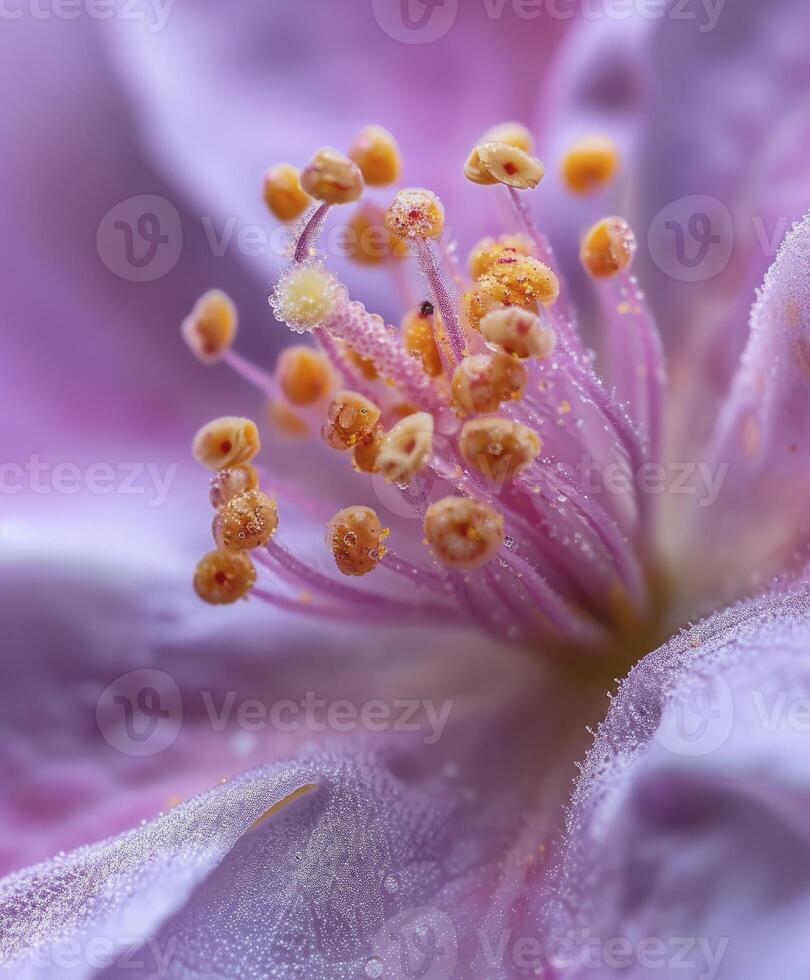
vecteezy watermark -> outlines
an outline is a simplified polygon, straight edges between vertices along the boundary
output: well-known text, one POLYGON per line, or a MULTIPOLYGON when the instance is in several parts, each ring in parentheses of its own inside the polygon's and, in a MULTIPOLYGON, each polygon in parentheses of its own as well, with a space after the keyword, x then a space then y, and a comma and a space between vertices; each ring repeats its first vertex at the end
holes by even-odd
POLYGON ((688 975, 699 980, 712 980, 717 975, 729 945, 729 938, 649 936, 631 939, 625 936, 600 937, 585 928, 564 936, 542 938, 529 935, 517 936, 510 930, 503 930, 496 936, 479 929, 478 936, 485 961, 493 970, 508 962, 519 971, 526 971, 528 975, 542 976, 548 966, 555 972, 572 969, 609 970, 630 970, 637 966, 645 970, 690 971, 688 975))
POLYGON ((371 945, 371 953, 364 966, 365 975, 372 980, 450 980, 454 972, 458 955, 458 942, 455 928, 449 916, 438 909, 427 906, 403 911, 389 919, 376 935, 371 945))
POLYGON ((693 676, 686 685, 677 691, 666 706, 654 737, 655 742, 676 756, 687 757, 696 757, 708 755, 722 748, 732 733, 735 715, 733 695, 728 684, 718 673, 693 676))
POLYGON ((151 34, 165 29, 175 0, 0 0, 0 20, 18 20, 25 17, 40 21, 55 20, 69 21, 84 17, 96 20, 117 20, 143 23, 151 34))
POLYGON ((97 228, 96 243, 98 254, 108 269, 121 278, 135 282, 153 281, 167 275, 176 266, 182 250, 183 236, 181 220, 177 208, 165 198, 155 195, 139 195, 125 199, 114 206, 102 218, 97 228))
MULTIPOLYGON (((719 22, 727 0, 478 0, 487 18, 494 22, 508 16, 524 21, 547 20, 567 21, 572 19, 625 21, 633 18, 644 21, 670 20, 696 23, 699 33, 713 32, 719 22)), ((371 0, 372 13, 379 27, 392 39, 408 45, 426 44, 438 41, 450 31, 457 19, 459 8, 458 0, 371 0)))
POLYGON ((168 976, 177 944, 177 937, 170 937, 163 944, 157 936, 124 936, 113 938, 105 936, 78 936, 65 938, 51 946, 29 950, 21 955, 14 965, 25 966, 33 971, 46 973, 75 972, 82 975, 88 969, 94 973, 99 970, 132 971, 149 980, 161 980, 168 976))
POLYGON ((660 270, 674 279, 685 282, 701 282, 720 275, 726 268, 732 256, 735 237, 732 217, 727 207, 717 198, 705 195, 689 195, 670 203, 660 210, 650 223, 647 236, 647 246, 651 257, 660 270))
POLYGON ((84 492, 96 495, 135 495, 145 497, 147 507, 158 507, 165 503, 177 473, 178 464, 173 462, 164 466, 151 462, 95 462, 81 466, 75 462, 61 461, 53 463, 42 459, 38 454, 32 454, 25 462, 11 461, 0 462, 0 495, 15 495, 27 492, 39 495, 73 495, 84 492))
POLYGON ((177 738, 181 727, 183 712, 180 690, 172 677, 163 671, 151 667, 132 671, 117 678, 105 688, 98 700, 96 708, 96 718, 99 731, 112 747, 126 755, 142 757, 154 755, 169 748, 177 738))
MULTIPOLYGON (((425 745, 433 745, 442 737, 453 709, 453 702, 424 699, 370 699, 358 702, 343 698, 329 699, 318 697, 315 691, 306 691, 299 700, 283 699, 268 702, 253 698, 242 698, 233 690, 217 695, 208 689, 198 692, 202 712, 195 711, 195 718, 204 719, 214 732, 239 732, 251 735, 266 732, 287 734, 298 732, 319 733, 380 732, 391 731, 420 734, 425 745)), ((183 704, 179 688, 171 676, 160 670, 145 668, 122 675, 106 687, 97 703, 96 719, 101 734, 112 747, 125 754, 140 756, 156 754, 171 747, 180 732, 183 715, 183 704)))

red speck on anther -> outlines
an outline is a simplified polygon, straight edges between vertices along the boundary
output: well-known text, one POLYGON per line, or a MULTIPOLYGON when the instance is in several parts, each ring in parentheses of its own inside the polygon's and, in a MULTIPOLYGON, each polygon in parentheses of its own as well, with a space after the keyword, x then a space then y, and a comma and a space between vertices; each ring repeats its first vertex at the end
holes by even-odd
POLYGON ((225 584, 227 577, 223 571, 219 571, 214 576, 217 583, 221 585, 225 584))
POLYGON ((225 440, 220 444, 220 449, 222 453, 229 453, 232 449, 232 444, 229 440, 225 440))
POLYGON ((517 172, 518 168, 514 163, 510 162, 506 162, 504 165, 504 169, 509 176, 513 175, 517 172))

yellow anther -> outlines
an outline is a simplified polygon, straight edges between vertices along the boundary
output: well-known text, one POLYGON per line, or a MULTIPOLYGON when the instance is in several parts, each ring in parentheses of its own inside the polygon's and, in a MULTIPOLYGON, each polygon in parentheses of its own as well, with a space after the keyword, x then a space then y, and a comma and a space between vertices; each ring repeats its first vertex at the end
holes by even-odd
POLYGON ((503 401, 520 398, 527 381, 527 370, 516 358, 504 352, 470 355, 464 358, 454 373, 451 385, 452 401, 462 413, 488 413, 496 411, 503 401))
POLYGON ((181 335, 195 356, 205 363, 215 363, 223 352, 231 346, 237 330, 237 312, 234 304, 228 295, 217 289, 206 292, 196 303, 191 312, 181 325, 181 335))
POLYGON ((356 163, 339 151, 331 147, 323 147, 317 151, 301 173, 300 182, 303 190, 316 199, 329 204, 344 204, 358 199, 362 195, 364 184, 360 169, 356 163))
POLYGON ((364 357, 351 347, 346 345, 345 349, 346 355, 351 363, 355 366, 364 378, 369 381, 373 381, 377 380, 379 376, 374 363, 371 359, 364 357))
POLYGON ((293 264, 279 279, 269 300, 277 319, 287 324, 293 331, 301 333, 317 328, 346 296, 345 288, 318 260, 301 264, 293 264))
POLYGON ((618 166, 618 151, 612 140, 606 136, 592 135, 581 138, 569 149, 562 159, 561 166, 563 179, 568 189, 577 194, 584 194, 601 189, 611 180, 618 166))
POLYGON ((511 479, 527 467, 540 453, 541 441, 533 429, 508 419, 496 417, 471 419, 463 425, 459 438, 459 447, 466 462, 498 483, 511 479))
POLYGON ((583 265, 588 273, 595 278, 609 278, 629 268, 635 254, 637 246, 634 233, 626 221, 618 216, 603 219, 590 228, 583 238, 580 251, 580 257, 583 265))
MULTIPOLYGON (((461 302, 461 309, 463 321, 472 330, 479 331, 482 318, 490 311, 504 307, 504 303, 494 295, 484 289, 474 289, 463 294, 461 302)), ((532 311, 536 311, 537 305, 532 302, 531 307, 532 311)))
POLYGON ((543 328, 537 315, 518 306, 510 306, 487 313, 480 321, 480 330, 483 337, 489 342, 520 358, 545 358, 553 351, 556 336, 552 330, 543 328))
POLYGON ((488 130, 481 139, 480 143, 500 142, 519 149, 528 154, 532 154, 534 150, 534 140, 528 128, 521 123, 510 121, 495 126, 488 130))
POLYGON ((377 125, 370 125, 363 128, 350 148, 348 155, 358 166, 366 183, 371 186, 387 185, 399 179, 402 168, 401 154, 397 142, 389 131, 377 125))
POLYGON ((271 167, 265 174, 263 184, 263 198, 269 210, 280 220, 284 222, 294 221, 314 203, 313 198, 302 189, 300 182, 300 173, 297 167, 282 163, 271 167))
POLYGON ((431 191, 421 188, 410 188, 397 192, 385 215, 386 226, 391 233, 402 240, 415 239, 434 239, 440 236, 444 227, 444 209, 438 197, 431 191))
POLYGON ((309 424, 295 412, 283 398, 270 398, 267 404, 267 418, 270 425, 279 435, 287 438, 300 439, 309 437, 311 433, 309 424))
POLYGON ((504 524, 502 515, 483 502, 470 498, 448 496, 432 504, 427 510, 424 521, 424 530, 427 543, 441 563, 451 568, 466 570, 479 568, 493 558, 504 542, 504 524))
POLYGON ((278 516, 276 502, 259 489, 255 488, 247 491, 232 499, 215 514, 212 527, 215 542, 220 549, 250 550, 266 545, 278 526, 278 516))
POLYGON ((289 402, 297 406, 311 405, 326 396, 332 389, 334 382, 334 375, 328 360, 324 354, 305 346, 293 346, 284 349, 279 355, 276 366, 276 373, 280 387, 289 402))
POLYGON ((378 425, 358 441, 354 447, 352 454, 352 465, 357 472, 368 474, 377 473, 377 457, 384 434, 382 427, 378 425))
POLYGON ((527 256, 533 254, 533 247, 531 242, 524 236, 516 234, 502 236, 498 238, 487 237, 480 240, 469 254, 468 265, 470 274, 474 280, 486 274, 497 260, 502 257, 512 255, 522 255, 527 256))
POLYGON ((327 525, 326 542, 334 557, 338 568, 341 573, 348 576, 359 576, 367 574, 373 570, 385 554, 385 549, 382 543, 389 533, 389 529, 384 529, 376 513, 371 508, 363 506, 353 506, 344 509, 335 514, 327 525))
POLYGON ((217 471, 211 478, 209 498, 214 508, 220 508, 236 497, 249 490, 255 489, 259 483, 258 475, 254 467, 248 463, 244 463, 217 471))
POLYGON ((195 436, 192 447, 194 458, 209 470, 219 470, 251 461, 260 451, 260 442, 258 428, 254 422, 246 418, 225 416, 213 420, 201 427, 195 436))
POLYGON ((405 316, 401 324, 401 335, 404 348, 412 356, 419 359, 426 374, 432 377, 436 377, 442 374, 443 368, 435 336, 435 329, 441 326, 440 316, 431 303, 425 302, 405 316))
POLYGON ((511 253, 504 253, 493 262, 489 270, 478 282, 479 287, 506 305, 521 305, 539 303, 546 306, 554 303, 559 296, 559 282, 555 273, 546 265, 534 257, 511 253))
POLYGON ((340 391, 335 395, 328 408, 327 420, 322 429, 323 438, 331 448, 343 451, 351 449, 371 432, 379 420, 381 412, 376 405, 359 393, 350 391, 340 391))
POLYGON ((255 583, 256 573, 252 561, 245 552, 214 550, 204 555, 197 564, 193 582, 196 593, 205 602, 211 604, 229 604, 245 596, 255 583))
POLYGON ((399 240, 394 240, 385 224, 385 210, 373 202, 365 201, 360 203, 349 222, 346 231, 346 253, 349 258, 361 265, 377 265, 391 258, 395 247, 398 252, 403 252, 403 243, 399 240))
POLYGON ((432 449, 434 425, 432 416, 425 412, 417 412, 399 420, 383 438, 376 460, 376 466, 387 482, 406 484, 423 468, 432 449))
POLYGON ((543 164, 536 158, 517 147, 501 142, 489 142, 479 145, 478 151, 481 167, 499 182, 518 189, 528 189, 536 187, 542 179, 544 174, 543 164))
POLYGON ((464 176, 473 183, 486 186, 498 183, 498 181, 483 164, 480 157, 479 146, 475 146, 471 151, 463 167, 464 176))

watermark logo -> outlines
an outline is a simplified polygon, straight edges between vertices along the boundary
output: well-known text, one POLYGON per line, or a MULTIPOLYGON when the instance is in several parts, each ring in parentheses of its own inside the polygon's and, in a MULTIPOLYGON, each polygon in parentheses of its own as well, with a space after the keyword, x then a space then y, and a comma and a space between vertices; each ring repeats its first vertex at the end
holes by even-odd
POLYGON ((138 195, 119 202, 105 214, 98 226, 96 241, 98 253, 107 268, 121 278, 135 282, 153 281, 166 275, 174 269, 180 257, 183 239, 180 215, 174 205, 165 198, 155 195, 138 195))
POLYGON ((422 907, 403 911, 388 920, 373 941, 371 955, 365 965, 365 975, 373 980, 449 980, 453 975, 458 955, 457 935, 451 919, 444 913, 432 907, 422 907))
POLYGON ((116 679, 103 692, 97 703, 96 718, 100 733, 113 748, 127 755, 140 757, 154 755, 169 748, 178 736, 182 720, 182 707, 180 691, 173 678, 161 670, 145 668, 132 671, 116 679))
POLYGON ((672 278, 684 282, 702 282, 720 275, 728 265, 734 248, 734 229, 732 217, 727 207, 716 198, 705 195, 692 195, 678 199, 662 208, 651 222, 647 236, 647 244, 651 257, 660 270, 672 278))
POLYGON ((432 43, 444 37, 455 23, 458 12, 458 0, 372 0, 372 13, 379 27, 393 40, 412 45, 432 43))
POLYGON ((678 691, 666 707, 661 722, 654 736, 656 742, 675 755, 683 757, 696 757, 708 755, 722 747, 730 736, 734 722, 734 701, 730 687, 722 677, 715 674, 700 678, 678 691))

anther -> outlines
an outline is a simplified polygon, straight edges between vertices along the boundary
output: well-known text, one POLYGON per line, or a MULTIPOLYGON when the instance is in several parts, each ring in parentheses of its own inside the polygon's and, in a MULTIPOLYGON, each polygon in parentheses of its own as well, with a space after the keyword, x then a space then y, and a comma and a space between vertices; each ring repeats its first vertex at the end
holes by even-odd
POLYGON ((212 529, 215 542, 220 549, 250 550, 266 545, 278 526, 278 516, 276 502, 256 487, 247 491, 232 499, 217 511, 213 520, 212 529))
POLYGON ((512 253, 503 253, 491 265, 487 273, 478 280, 478 286, 508 305, 531 303, 539 303, 545 306, 553 304, 559 296, 559 280, 551 268, 535 257, 512 253))
POLYGON ((432 449, 434 425, 433 418, 428 412, 417 412, 400 420, 383 438, 376 460, 376 466, 387 482, 400 484, 406 484, 423 468, 432 449))
POLYGON ((520 190, 535 188, 542 179, 544 174, 543 164, 536 158, 517 147, 501 142, 482 143, 477 149, 481 167, 485 170, 498 182, 520 190))
POLYGON ((397 192, 385 215, 386 226, 392 234, 405 241, 416 239, 422 240, 439 238, 444 228, 444 209, 438 197, 431 191, 421 188, 410 188, 397 192))
POLYGON ((302 189, 300 182, 300 173, 297 167, 282 163, 271 167, 265 174, 263 184, 263 198, 269 210, 281 221, 288 222, 296 220, 314 203, 313 198, 302 189))
POLYGON ((298 406, 305 406, 313 404, 326 396, 334 385, 334 375, 328 360, 324 354, 305 346, 292 346, 282 350, 277 360, 276 371, 279 384, 284 395, 291 404, 298 406))
POLYGON ((210 485, 209 499, 214 508, 221 508, 232 499, 249 490, 255 489, 258 485, 258 475, 254 467, 248 463, 244 463, 217 471, 211 478, 210 485))
POLYGON ((575 143, 562 158, 561 166, 563 179, 568 189, 577 194, 584 194, 598 190, 607 184, 613 176, 618 166, 618 151, 612 140, 605 136, 593 135, 584 137, 575 143))
POLYGON ((204 555, 197 564, 193 582, 196 593, 202 600, 210 604, 229 604, 245 596, 255 583, 256 571, 250 558, 245 552, 214 550, 204 555))
POLYGON ((426 374, 432 377, 437 377, 443 373, 442 363, 435 337, 437 328, 441 329, 441 319, 434 309, 433 304, 426 302, 408 313, 401 322, 402 343, 407 352, 420 361, 426 374))
POLYGON ((399 179, 402 168, 401 154, 397 142, 389 131, 378 125, 368 125, 362 129, 349 150, 348 155, 358 166, 366 183, 371 186, 380 186, 389 184, 399 179))
POLYGON ((181 335, 195 356, 204 363, 213 363, 218 361, 223 352, 231 346, 237 330, 237 313, 234 303, 227 294, 216 288, 205 293, 195 304, 191 312, 181 325, 181 335))
POLYGON ((481 567, 494 557, 503 544, 504 536, 504 524, 502 515, 483 502, 470 498, 449 496, 437 501, 427 509, 424 521, 424 529, 426 541, 439 561, 450 568, 469 570, 481 567))
POLYGON ((369 474, 377 473, 377 458, 384 434, 383 428, 377 424, 370 432, 366 434, 356 443, 352 452, 352 465, 357 472, 369 474))
POLYGON ((626 221, 618 216, 603 219, 590 228, 583 238, 580 251, 580 257, 583 265, 588 273, 595 278, 608 278, 628 269, 631 264, 636 251, 637 245, 634 233, 626 221))
POLYGON ((322 429, 323 438, 331 448, 343 451, 352 449, 373 430, 380 417, 380 410, 376 405, 359 393, 350 391, 340 391, 335 395, 328 408, 327 420, 322 429))
POLYGON ((454 404, 462 413, 490 413, 496 411, 503 401, 520 398, 527 382, 526 368, 512 355, 500 351, 489 354, 478 354, 465 357, 454 373, 451 384, 451 393, 454 404))
POLYGON ((500 258, 507 256, 522 255, 526 256, 533 254, 533 246, 529 239, 521 234, 499 236, 499 238, 485 237, 476 244, 470 253, 468 261, 469 272, 473 279, 478 279, 488 273, 495 262, 500 258))
POLYGON ((327 526, 326 542, 332 553, 339 571, 346 576, 360 576, 372 572, 384 555, 386 550, 382 543, 389 533, 388 529, 384 529, 376 513, 371 508, 363 506, 353 506, 341 510, 332 517, 327 526))
POLYGON ((303 189, 314 198, 328 204, 344 204, 358 199, 362 195, 364 184, 360 168, 350 159, 339 151, 331 147, 323 147, 317 151, 301 173, 300 181, 303 189))
POLYGON ((542 359, 548 356, 554 348, 556 338, 553 331, 542 326, 537 315, 518 306, 511 306, 489 312, 480 319, 480 331, 485 340, 502 348, 507 352, 521 358, 535 358, 542 359))
POLYGON ((459 438, 459 448, 466 462, 489 477, 499 482, 511 479, 531 464, 540 453, 541 441, 533 429, 511 420, 498 417, 483 417, 467 421, 462 428, 459 438))
POLYGON ((473 183, 484 186, 496 184, 498 181, 482 163, 479 150, 479 146, 475 146, 470 152, 466 161, 463 170, 464 176, 473 183))
POLYGON ((195 459, 208 469, 219 470, 251 461, 260 451, 260 443, 258 429, 254 422, 246 418, 225 416, 213 420, 200 428, 194 438, 192 449, 195 459))

